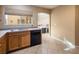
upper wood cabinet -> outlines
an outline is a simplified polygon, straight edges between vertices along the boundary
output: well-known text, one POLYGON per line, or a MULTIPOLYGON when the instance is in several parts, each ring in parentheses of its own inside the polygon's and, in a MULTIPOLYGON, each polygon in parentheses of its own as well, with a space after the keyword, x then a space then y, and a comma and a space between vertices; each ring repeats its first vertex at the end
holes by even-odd
POLYGON ((6 40, 5 36, 4 36, 0 38, 0 54, 6 53, 6 40))

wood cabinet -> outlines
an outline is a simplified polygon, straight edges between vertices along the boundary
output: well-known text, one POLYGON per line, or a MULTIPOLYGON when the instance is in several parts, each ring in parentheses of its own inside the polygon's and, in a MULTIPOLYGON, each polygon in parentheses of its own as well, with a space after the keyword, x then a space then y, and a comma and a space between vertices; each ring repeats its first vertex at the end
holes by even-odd
POLYGON ((21 35, 21 47, 26 47, 30 46, 30 32, 28 31, 26 32, 22 32, 21 35))
POLYGON ((0 38, 0 54, 6 53, 6 40, 5 36, 4 36, 0 38))
POLYGON ((13 32, 9 32, 4 35, 5 36, 0 37, 0 54, 3 53, 11 52, 12 51, 26 47, 33 46, 39 44, 41 44, 41 31, 37 30, 39 31, 34 30, 36 31, 27 31, 13 32))
POLYGON ((8 40, 8 51, 12 51, 20 48, 19 46, 20 44, 19 42, 20 40, 19 36, 20 38, 19 33, 19 32, 11 32, 7 34, 8 40))
POLYGON ((19 37, 14 35, 15 36, 9 36, 8 39, 8 45, 9 43, 8 47, 8 51, 11 51, 19 48, 19 37))
POLYGON ((18 49, 25 47, 31 46, 30 45, 30 31, 25 31, 21 32, 14 32, 8 33, 8 51, 12 51, 18 49))

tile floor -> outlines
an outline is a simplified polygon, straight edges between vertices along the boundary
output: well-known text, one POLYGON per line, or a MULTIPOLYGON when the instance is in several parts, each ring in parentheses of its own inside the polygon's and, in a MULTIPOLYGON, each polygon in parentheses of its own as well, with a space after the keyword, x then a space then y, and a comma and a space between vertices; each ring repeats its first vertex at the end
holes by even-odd
POLYGON ((31 47, 20 50, 13 52, 9 53, 12 54, 78 54, 79 52, 79 47, 74 48, 69 50, 64 50, 66 47, 63 43, 57 40, 50 38, 51 37, 47 34, 43 34, 42 37, 42 44, 40 45, 38 45, 31 47))

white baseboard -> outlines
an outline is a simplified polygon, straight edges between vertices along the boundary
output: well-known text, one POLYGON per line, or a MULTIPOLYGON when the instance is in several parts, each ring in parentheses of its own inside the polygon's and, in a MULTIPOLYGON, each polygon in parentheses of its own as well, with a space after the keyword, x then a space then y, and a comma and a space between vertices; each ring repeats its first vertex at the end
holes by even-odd
POLYGON ((64 39, 58 38, 60 37, 52 36, 54 37, 50 37, 57 40, 63 43, 64 45, 65 43, 66 48, 63 50, 69 50, 75 48, 75 45, 70 42, 66 39, 62 38, 64 39))

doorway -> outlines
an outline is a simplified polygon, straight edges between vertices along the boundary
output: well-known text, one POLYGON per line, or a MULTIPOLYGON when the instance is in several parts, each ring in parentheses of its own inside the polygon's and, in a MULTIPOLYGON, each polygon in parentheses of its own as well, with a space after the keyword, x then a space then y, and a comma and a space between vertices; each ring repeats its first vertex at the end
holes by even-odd
POLYGON ((42 34, 49 34, 50 30, 49 31, 50 27, 50 15, 47 13, 38 13, 38 27, 42 29, 42 34))

